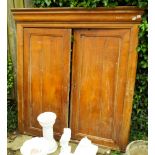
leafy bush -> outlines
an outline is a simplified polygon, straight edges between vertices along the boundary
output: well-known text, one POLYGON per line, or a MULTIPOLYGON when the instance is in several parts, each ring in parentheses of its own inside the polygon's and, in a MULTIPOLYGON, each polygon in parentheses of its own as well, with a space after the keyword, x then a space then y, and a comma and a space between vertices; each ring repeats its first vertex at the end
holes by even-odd
POLYGON ((17 104, 13 101, 15 100, 8 99, 7 102, 7 131, 10 132, 14 131, 17 127, 17 104))
POLYGON ((140 139, 147 139, 148 129, 148 75, 147 77, 148 73, 148 32, 147 13, 147 9, 143 17, 142 23, 139 27, 139 44, 137 50, 139 54, 137 55, 139 56, 138 59, 139 59, 137 69, 136 81, 136 85, 135 89, 133 106, 132 117, 131 136, 131 140, 140 139))
POLYGON ((100 7, 105 6, 103 7, 108 7, 127 5, 132 5, 140 7, 146 7, 147 5, 147 0, 116 0, 118 1, 114 0, 32 0, 34 7, 82 7, 89 8, 100 7))
POLYGON ((13 87, 14 87, 14 82, 13 69, 13 65, 12 61, 11 56, 12 55, 8 54, 7 67, 7 95, 11 95, 13 87))
POLYGON ((7 100, 7 130, 10 132, 16 129, 17 127, 17 105, 14 100, 15 99, 10 99, 11 95, 12 97, 12 92, 14 85, 14 78, 13 65, 12 61, 11 56, 12 55, 8 54, 7 67, 7 94, 9 98, 7 100))

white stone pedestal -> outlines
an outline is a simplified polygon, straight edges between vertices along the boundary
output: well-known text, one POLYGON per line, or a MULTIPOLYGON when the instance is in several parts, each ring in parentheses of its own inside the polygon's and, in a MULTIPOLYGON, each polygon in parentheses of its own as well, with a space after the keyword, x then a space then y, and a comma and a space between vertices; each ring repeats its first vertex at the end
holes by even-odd
POLYGON ((48 153, 52 153, 56 151, 58 146, 54 138, 53 133, 53 126, 55 122, 56 118, 56 114, 52 112, 43 112, 45 113, 41 113, 37 118, 38 121, 41 126, 42 126, 43 130, 43 136, 47 141, 48 139, 49 146, 48 153))

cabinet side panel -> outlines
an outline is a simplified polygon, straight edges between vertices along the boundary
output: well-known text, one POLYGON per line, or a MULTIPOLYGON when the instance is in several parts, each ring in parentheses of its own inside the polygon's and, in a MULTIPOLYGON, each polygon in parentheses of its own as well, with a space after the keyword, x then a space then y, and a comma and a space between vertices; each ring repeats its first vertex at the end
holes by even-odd
POLYGON ((126 146, 128 143, 128 141, 130 130, 131 115, 132 111, 132 104, 134 92, 135 81, 136 77, 137 59, 138 54, 136 49, 138 44, 138 24, 137 26, 136 24, 132 26, 131 31, 130 43, 129 56, 128 62, 127 75, 126 89, 124 103, 125 103, 123 109, 123 116, 122 125, 120 130, 121 136, 120 135, 119 139, 121 150, 125 151, 126 147, 126 146))
POLYGON ((19 24, 17 24, 17 94, 18 110, 18 127, 21 132, 23 132, 23 111, 24 113, 23 106, 23 27, 19 24))

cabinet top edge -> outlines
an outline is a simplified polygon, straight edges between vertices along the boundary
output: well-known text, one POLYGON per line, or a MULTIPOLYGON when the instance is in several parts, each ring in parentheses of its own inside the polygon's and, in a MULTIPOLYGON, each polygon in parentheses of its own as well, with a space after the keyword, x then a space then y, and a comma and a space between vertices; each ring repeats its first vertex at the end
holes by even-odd
POLYGON ((28 21, 35 22, 48 22, 52 21, 57 22, 83 22, 116 22, 133 22, 131 23, 137 22, 135 23, 141 22, 141 17, 143 14, 144 10, 133 6, 118 6, 120 7, 108 8, 103 7, 93 8, 71 8, 65 7, 59 8, 61 7, 53 8, 21 8, 11 9, 11 11, 13 15, 16 22, 24 22, 28 21), (91 14, 91 19, 90 17, 91 14))
POLYGON ((104 7, 90 8, 77 7, 73 8, 67 7, 60 7, 44 8, 13 8, 10 10, 14 13, 21 12, 21 13, 28 12, 26 13, 31 12, 35 12, 33 13, 38 12, 67 12, 71 13, 76 11, 76 13, 83 12, 91 12, 89 11, 96 12, 112 12, 110 11, 114 12, 117 11, 115 12, 120 12, 125 13, 127 10, 127 14, 129 12, 143 12, 143 9, 139 8, 135 6, 118 6, 116 7, 106 7, 108 8, 104 7))

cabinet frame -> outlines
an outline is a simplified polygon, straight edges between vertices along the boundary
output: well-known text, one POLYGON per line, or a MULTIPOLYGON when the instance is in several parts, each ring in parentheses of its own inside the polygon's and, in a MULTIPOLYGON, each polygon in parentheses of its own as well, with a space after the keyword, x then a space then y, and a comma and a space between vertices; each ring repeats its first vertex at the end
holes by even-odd
POLYGON ((131 35, 130 37, 129 54, 127 73, 127 78, 126 89, 124 99, 123 117, 121 131, 122 135, 118 141, 119 146, 109 145, 107 142, 106 146, 117 150, 118 149, 124 150, 128 142, 130 127, 132 107, 132 103, 134 91, 134 87, 136 74, 137 58, 137 53, 136 49, 138 42, 138 27, 141 21, 141 16, 143 13, 143 9, 138 9, 134 7, 118 7, 114 8, 83 9, 79 8, 75 9, 66 8, 38 9, 12 9, 12 12, 17 25, 17 81, 17 85, 18 117, 18 125, 20 132, 24 133, 24 128, 23 124, 24 120, 23 111, 24 113, 23 100, 23 53, 22 53, 24 45, 24 28, 67 28, 74 29, 78 28, 87 29, 91 28, 96 29, 118 29, 125 28, 130 29, 131 35), (94 18, 90 18, 90 17, 92 13, 93 17, 94 18))

